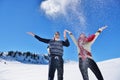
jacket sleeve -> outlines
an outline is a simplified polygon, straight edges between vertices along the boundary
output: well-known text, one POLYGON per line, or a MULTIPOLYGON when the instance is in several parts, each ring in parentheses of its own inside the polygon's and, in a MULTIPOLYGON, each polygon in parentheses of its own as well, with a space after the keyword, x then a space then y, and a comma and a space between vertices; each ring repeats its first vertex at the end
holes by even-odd
POLYGON ((72 40, 76 46, 78 46, 78 42, 77 41, 71 32, 70 34, 69 34, 72 40))
POLYGON ((42 38, 37 35, 33 36, 38 40, 45 43, 49 43, 50 39, 48 39, 42 38))
POLYGON ((93 40, 91 42, 92 45, 100 34, 102 32, 98 30, 94 35, 93 33, 94 37, 93 40))
POLYGON ((86 42, 90 42, 94 40, 96 36, 95 34, 89 36, 88 37, 86 41, 86 42))
POLYGON ((66 47, 70 46, 69 40, 67 39, 61 43, 63 43, 63 46, 67 46, 66 47))
POLYGON ((72 40, 76 46, 77 47, 78 55, 80 52, 80 48, 78 46, 78 42, 75 38, 71 32, 70 34, 69 34, 72 40))

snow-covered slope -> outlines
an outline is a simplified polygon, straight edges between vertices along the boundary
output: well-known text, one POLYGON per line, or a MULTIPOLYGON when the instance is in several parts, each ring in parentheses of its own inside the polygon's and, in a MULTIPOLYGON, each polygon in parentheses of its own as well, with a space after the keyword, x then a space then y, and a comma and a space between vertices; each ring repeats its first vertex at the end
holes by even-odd
MULTIPOLYGON (((48 79, 47 75, 48 77, 48 65, 43 65, 29 64, 25 64, 15 61, 6 61, 2 59, 0 61, 0 80, 46 80, 48 79), (4 63, 5 62, 7 63, 4 63)), ((117 59, 113 59, 105 61, 99 62, 97 63, 104 77, 104 80, 120 80, 120 58, 115 58, 117 59)), ((80 72, 78 66, 78 62, 68 62, 70 63, 65 63, 64 68, 64 80, 83 80, 80 72)), ((93 73, 89 70, 89 74, 90 80, 97 80, 93 73)), ((57 80, 57 76, 56 75, 58 74, 55 74, 55 79, 53 80, 57 80)))

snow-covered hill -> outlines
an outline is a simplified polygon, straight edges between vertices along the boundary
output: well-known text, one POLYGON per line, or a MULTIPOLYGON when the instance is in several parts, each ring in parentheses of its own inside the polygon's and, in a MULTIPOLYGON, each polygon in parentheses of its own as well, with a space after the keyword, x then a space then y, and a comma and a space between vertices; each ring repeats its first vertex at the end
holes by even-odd
MULTIPOLYGON (((1 59, 0 62, 0 80, 46 80, 48 79, 47 75, 48 77, 48 65, 44 65, 40 64, 41 65, 31 64, 24 64, 17 61, 8 61, 1 59), (6 64, 4 63, 5 61, 6 63, 6 64)), ((117 59, 113 59, 105 61, 99 62, 97 63, 104 77, 104 80, 120 80, 120 58, 115 58, 117 59)), ((78 66, 78 62, 68 62, 70 63, 65 63, 64 68, 64 80, 83 80, 80 72, 78 66)), ((90 70, 89 71, 90 80, 97 80, 96 78, 90 70)), ((55 79, 53 80, 57 80, 57 77, 55 73, 55 79)))

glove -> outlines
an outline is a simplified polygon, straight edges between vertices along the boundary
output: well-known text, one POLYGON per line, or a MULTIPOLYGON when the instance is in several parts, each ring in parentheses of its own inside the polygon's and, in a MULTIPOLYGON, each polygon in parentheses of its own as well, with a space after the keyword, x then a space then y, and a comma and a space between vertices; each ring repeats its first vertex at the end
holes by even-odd
POLYGON ((102 31, 108 27, 106 26, 102 26, 104 27, 99 28, 99 31, 102 31))

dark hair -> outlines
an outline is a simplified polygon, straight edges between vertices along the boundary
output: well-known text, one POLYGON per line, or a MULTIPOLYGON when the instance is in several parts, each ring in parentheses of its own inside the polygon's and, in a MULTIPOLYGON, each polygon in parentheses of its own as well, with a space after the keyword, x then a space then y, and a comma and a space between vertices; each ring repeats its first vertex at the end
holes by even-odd
POLYGON ((49 46, 46 47, 49 48, 49 46))
POLYGON ((57 31, 54 33, 59 35, 61 34, 57 31))

